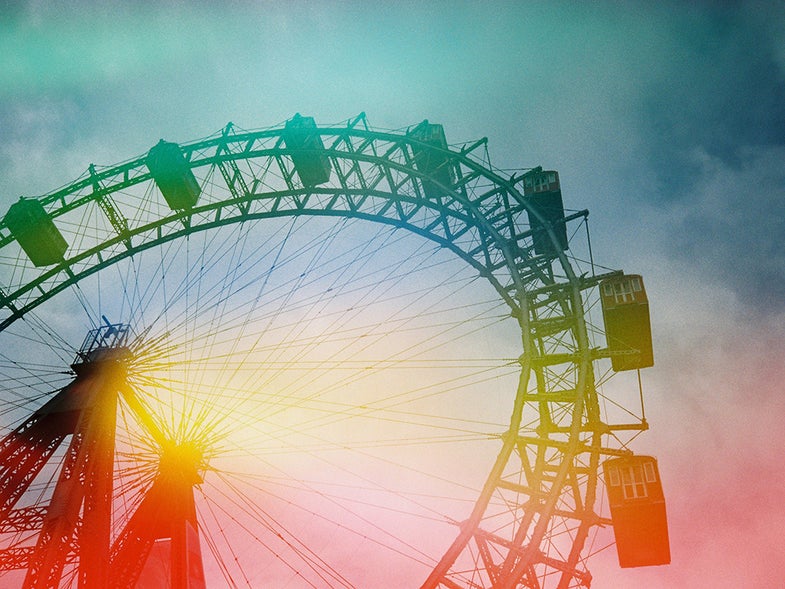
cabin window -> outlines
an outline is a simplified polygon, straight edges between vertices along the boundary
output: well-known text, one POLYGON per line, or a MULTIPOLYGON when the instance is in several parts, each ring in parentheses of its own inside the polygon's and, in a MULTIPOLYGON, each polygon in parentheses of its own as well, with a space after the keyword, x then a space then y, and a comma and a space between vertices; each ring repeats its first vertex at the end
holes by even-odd
POLYGON ((612 296, 613 294, 613 288, 612 284, 608 283, 607 283, 603 285, 603 292, 605 296, 612 296))
POLYGON ((623 303, 628 303, 634 301, 634 297, 631 289, 630 281, 621 281, 614 284, 615 300, 616 304, 623 303))
POLYGON ((635 499, 647 497, 647 490, 644 478, 643 468, 641 464, 636 464, 622 468, 622 480, 623 494, 625 499, 635 499))
POLYGON ((655 483, 657 479, 653 461, 644 463, 644 467, 645 481, 648 483, 655 483))
POLYGON ((641 285, 640 279, 637 277, 633 277, 631 280, 632 284, 632 288, 634 292, 638 292, 642 290, 641 285))
POLYGON ((618 468, 614 467, 610 467, 608 472, 610 485, 615 487, 620 485, 620 481, 618 468))

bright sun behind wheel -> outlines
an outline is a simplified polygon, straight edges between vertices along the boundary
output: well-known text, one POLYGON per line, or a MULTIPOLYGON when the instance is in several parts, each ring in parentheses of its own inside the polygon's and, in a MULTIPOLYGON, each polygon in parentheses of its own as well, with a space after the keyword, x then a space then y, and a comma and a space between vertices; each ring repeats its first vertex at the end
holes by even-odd
MULTIPOLYGON (((226 550, 241 551, 266 564, 262 573, 241 569, 230 574, 263 579, 285 578, 292 570, 312 569, 316 586, 324 568, 340 570, 352 553, 389 567, 391 553, 415 584, 429 549, 421 540, 439 535, 422 533, 443 516, 445 504, 471 501, 482 481, 456 480, 453 474, 457 451, 462 465, 476 460, 476 474, 493 457, 495 432, 503 427, 505 412, 500 391, 509 391, 516 369, 512 350, 500 357, 504 311, 467 273, 454 274, 457 265, 446 254, 391 229, 384 238, 390 245, 370 252, 351 239, 333 239, 330 248, 310 249, 320 223, 312 221, 289 233, 289 241, 279 252, 275 270, 268 262, 242 261, 247 286, 230 293, 212 286, 228 280, 217 267, 200 278, 201 297, 178 296, 181 305, 166 305, 164 333, 145 327, 150 344, 133 362, 130 381, 178 439, 204 438, 209 457, 198 499, 204 520, 224 532, 213 535, 219 559, 226 550), (294 539, 319 537, 302 546, 293 545, 294 539), (482 353, 466 359, 468 343, 482 353)), ((364 573, 357 571, 351 583, 362 587, 364 573)), ((183 269, 166 272, 167 284, 176 274, 188 275, 183 269)), ((144 303, 147 317, 152 305, 144 303)))

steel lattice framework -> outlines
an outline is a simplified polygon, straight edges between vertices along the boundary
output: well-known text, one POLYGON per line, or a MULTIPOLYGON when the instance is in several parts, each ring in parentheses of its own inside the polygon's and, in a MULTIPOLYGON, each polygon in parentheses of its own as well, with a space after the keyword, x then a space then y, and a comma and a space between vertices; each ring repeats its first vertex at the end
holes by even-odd
MULTIPOLYGON (((591 529, 608 521, 598 514, 598 468, 602 457, 626 452, 610 433, 646 429, 646 422, 609 424, 599 405, 595 364, 610 353, 592 345, 587 326, 586 293, 610 274, 576 275, 567 251, 548 256, 535 254, 529 218, 539 218, 522 193, 519 176, 505 177, 480 158, 485 139, 460 147, 441 148, 423 144, 409 132, 382 132, 368 128, 363 114, 343 126, 317 127, 334 174, 329 182, 305 187, 299 179, 281 127, 246 133, 230 125, 213 137, 181 145, 184 156, 201 185, 219 185, 190 210, 173 211, 151 193, 155 188, 143 157, 109 168, 90 167, 87 176, 39 200, 59 227, 70 227, 68 256, 61 263, 41 269, 28 262, 5 223, 0 225, 0 258, 15 261, 0 270, 0 332, 50 298, 88 276, 127 257, 193 233, 235 223, 290 216, 350 217, 405 229, 434 242, 465 260, 495 288, 519 323, 522 346, 519 383, 507 430, 501 437, 501 448, 472 511, 456 527, 456 536, 421 587, 430 589, 588 587, 592 579, 585 565, 585 545, 591 529), (451 183, 416 167, 416 149, 438 150, 449 164, 451 183), (439 189, 426 195, 424 182, 439 189), (130 189, 136 185, 148 186, 145 192, 130 189), (90 233, 79 230, 89 221, 90 233)), ((0 514, 6 527, 22 516, 11 509, 12 497, 0 514)), ((55 439, 48 439, 31 461, 46 461, 55 439)), ((587 210, 567 216, 566 223, 587 218, 587 210)), ((3 556, 7 564, 15 556, 8 551, 3 556)), ((35 515, 26 515, 27 526, 35 515)))

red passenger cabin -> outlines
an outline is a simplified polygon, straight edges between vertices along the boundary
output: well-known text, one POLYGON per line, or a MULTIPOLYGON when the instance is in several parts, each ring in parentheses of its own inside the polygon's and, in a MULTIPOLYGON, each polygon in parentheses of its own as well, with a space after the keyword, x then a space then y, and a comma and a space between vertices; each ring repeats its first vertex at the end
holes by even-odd
POLYGON ((558 172, 554 171, 543 171, 540 166, 526 173, 523 177, 524 196, 530 205, 527 212, 531 229, 534 248, 536 254, 554 257, 568 248, 568 242, 562 197, 558 172), (555 235, 556 243, 552 240, 547 231, 549 225, 555 235))
POLYGON ((613 371, 621 371, 649 367, 654 365, 648 300, 641 275, 622 275, 603 280, 600 285, 600 293, 606 334, 607 346, 610 351, 613 371))
POLYGON ((606 460, 603 464, 604 478, 607 490, 620 567, 624 568, 670 564, 670 553, 665 501, 661 482, 655 458, 648 456, 629 456, 606 460))

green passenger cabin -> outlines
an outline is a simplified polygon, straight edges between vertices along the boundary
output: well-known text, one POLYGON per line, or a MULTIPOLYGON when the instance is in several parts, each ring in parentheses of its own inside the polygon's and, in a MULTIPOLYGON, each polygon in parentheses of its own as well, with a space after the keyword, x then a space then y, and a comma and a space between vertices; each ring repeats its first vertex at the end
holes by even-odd
POLYGON ((527 212, 531 229, 535 254, 550 257, 556 257, 560 251, 568 249, 568 239, 558 172, 551 170, 544 172, 540 166, 526 173, 523 177, 524 196, 528 204, 527 212), (556 238, 555 244, 546 230, 550 227, 556 238))
POLYGON ((68 246, 66 241, 40 202, 34 199, 21 198, 10 207, 4 218, 5 223, 12 235, 35 266, 40 267, 55 264, 63 260, 63 256, 68 246))
POLYGON ((444 196, 454 183, 454 171, 447 151, 448 147, 442 124, 432 124, 425 120, 409 131, 408 135, 417 141, 412 143, 413 162, 416 170, 427 177, 422 179, 423 192, 428 199, 435 199, 444 196))
POLYGON ((164 197, 168 205, 173 211, 190 209, 196 204, 201 192, 201 189, 195 177, 178 144, 162 140, 148 152, 146 164, 154 181, 164 197))
POLYGON ((285 147, 291 151, 291 157, 298 176, 305 187, 310 187, 328 182, 331 174, 331 165, 322 140, 313 117, 304 117, 298 113, 285 124, 283 135, 285 147))

